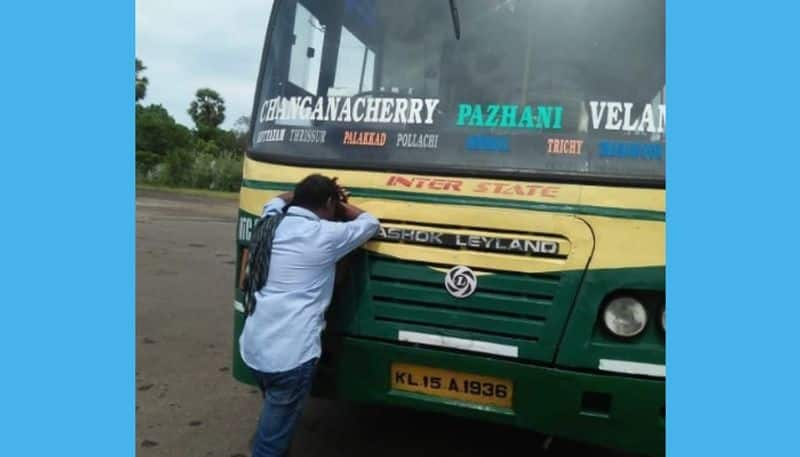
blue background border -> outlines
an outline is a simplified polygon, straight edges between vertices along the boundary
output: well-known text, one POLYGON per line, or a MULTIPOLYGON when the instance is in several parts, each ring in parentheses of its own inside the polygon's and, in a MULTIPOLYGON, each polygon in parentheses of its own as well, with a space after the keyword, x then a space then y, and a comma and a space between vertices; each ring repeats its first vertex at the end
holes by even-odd
POLYGON ((667 0, 668 157, 667 162, 667 287, 668 314, 667 371, 667 456, 747 456, 798 455, 798 396, 797 355, 800 314, 796 296, 799 229, 796 220, 800 165, 796 135, 798 128, 798 17, 796 3, 786 1, 736 2, 667 0))
MULTIPOLYGON (((3 177, 0 181, 3 217, 0 251, 3 259, 0 330, 0 359, 4 363, 0 394, 0 455, 134 456, 134 305, 135 265, 133 141, 134 2, 100 0, 41 3, 4 3, 0 23, 4 97, 1 111, 3 177)), ((798 396, 797 356, 799 315, 795 290, 798 253, 797 197, 798 151, 795 133, 798 129, 797 8, 792 2, 681 2, 667 1, 667 59, 669 135, 667 276, 669 309, 667 455, 789 455, 796 451, 798 396)))
POLYGON ((0 14, 0 49, 3 96, 0 111, 0 129, 3 133, 0 190, 2 209, 0 315, 0 456, 134 456, 135 417, 134 222, 134 3, 130 1, 73 0, 62 2, 4 2, 0 14))

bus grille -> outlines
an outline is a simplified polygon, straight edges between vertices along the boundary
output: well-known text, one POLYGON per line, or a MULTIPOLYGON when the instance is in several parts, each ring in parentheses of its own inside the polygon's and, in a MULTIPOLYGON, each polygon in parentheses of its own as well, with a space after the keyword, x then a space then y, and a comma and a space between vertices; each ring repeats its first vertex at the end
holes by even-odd
POLYGON ((406 331, 502 345, 517 349, 519 358, 546 359, 552 355, 557 338, 560 334, 562 318, 569 306, 574 290, 566 291, 564 274, 533 274, 473 269, 478 277, 478 289, 468 298, 457 298, 450 295, 444 287, 445 272, 453 265, 437 265, 390 258, 369 252, 368 257, 368 281, 365 294, 371 306, 373 322, 382 329, 379 333, 389 336, 395 332, 406 331))

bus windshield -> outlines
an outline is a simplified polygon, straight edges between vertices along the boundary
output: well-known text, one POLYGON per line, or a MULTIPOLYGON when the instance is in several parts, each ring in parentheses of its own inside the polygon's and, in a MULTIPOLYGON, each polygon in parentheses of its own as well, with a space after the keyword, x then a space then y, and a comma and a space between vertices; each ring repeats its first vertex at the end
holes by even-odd
POLYGON ((576 179, 604 179, 663 184, 666 142, 664 4, 663 0, 454 0, 455 13, 449 0, 276 0, 253 109, 250 158, 294 164, 370 169, 576 179))

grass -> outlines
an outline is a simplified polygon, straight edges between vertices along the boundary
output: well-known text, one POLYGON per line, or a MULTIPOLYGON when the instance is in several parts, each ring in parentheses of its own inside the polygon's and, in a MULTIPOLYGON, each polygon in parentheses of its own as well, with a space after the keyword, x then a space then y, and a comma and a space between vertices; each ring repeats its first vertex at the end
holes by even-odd
POLYGON ((185 188, 179 188, 147 184, 137 183, 136 188, 139 190, 153 190, 169 192, 185 195, 199 196, 224 199, 233 200, 238 200, 239 196, 238 192, 215 191, 203 189, 185 188))

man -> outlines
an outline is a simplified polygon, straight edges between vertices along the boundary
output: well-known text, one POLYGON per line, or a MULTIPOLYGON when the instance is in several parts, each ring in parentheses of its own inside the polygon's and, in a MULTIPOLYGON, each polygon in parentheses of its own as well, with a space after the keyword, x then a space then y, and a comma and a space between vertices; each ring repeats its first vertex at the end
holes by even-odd
POLYGON ((262 217, 286 212, 274 233, 266 285, 255 293, 255 310, 246 320, 240 339, 240 352, 245 363, 250 367, 264 392, 264 403, 252 449, 252 457, 283 456, 288 450, 295 426, 311 388, 311 382, 321 350, 321 332, 324 326, 324 314, 331 301, 337 261, 370 239, 379 228, 379 221, 373 216, 346 202, 345 192, 332 179, 316 174, 307 177, 297 184, 294 191, 280 195, 266 203, 262 217), (333 221, 338 215, 344 222, 333 221))

